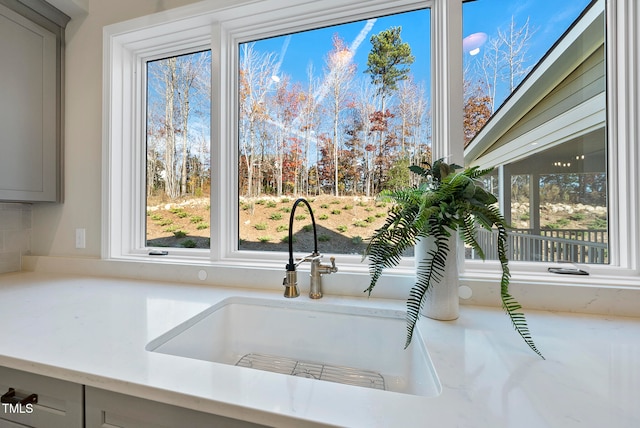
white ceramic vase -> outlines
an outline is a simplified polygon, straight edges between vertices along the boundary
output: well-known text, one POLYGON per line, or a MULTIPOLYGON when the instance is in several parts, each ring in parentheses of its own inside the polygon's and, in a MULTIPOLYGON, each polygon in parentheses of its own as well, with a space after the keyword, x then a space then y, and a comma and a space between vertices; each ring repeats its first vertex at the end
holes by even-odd
MULTIPOLYGON (((449 239, 449 252, 446 261, 445 270, 441 279, 432 283, 425 297, 421 314, 430 318, 438 320, 453 320, 459 318, 459 297, 458 244, 457 234, 453 234, 449 239)), ((435 241, 433 237, 419 239, 415 247, 415 262, 416 270, 421 260, 425 260, 429 251, 435 246, 435 241)))

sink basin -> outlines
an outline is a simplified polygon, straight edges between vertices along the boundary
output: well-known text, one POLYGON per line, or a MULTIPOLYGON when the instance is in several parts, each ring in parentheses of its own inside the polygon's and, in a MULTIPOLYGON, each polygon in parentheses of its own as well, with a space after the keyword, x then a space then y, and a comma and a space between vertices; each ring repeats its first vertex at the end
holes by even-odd
POLYGON ((261 369, 285 374, 309 377, 359 386, 365 386, 395 392, 423 396, 437 396, 441 388, 418 327, 414 333, 412 344, 405 350, 406 321, 404 312, 321 302, 278 300, 242 297, 233 297, 224 300, 150 342, 146 347, 148 351, 213 362, 261 369))

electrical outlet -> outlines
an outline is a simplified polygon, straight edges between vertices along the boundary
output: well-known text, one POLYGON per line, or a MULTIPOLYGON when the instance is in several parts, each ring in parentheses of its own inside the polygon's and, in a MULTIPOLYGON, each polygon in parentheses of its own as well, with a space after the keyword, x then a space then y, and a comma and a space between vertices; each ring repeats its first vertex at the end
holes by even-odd
POLYGON ((84 249, 86 246, 86 230, 83 228, 77 228, 75 231, 75 245, 76 249, 84 249))

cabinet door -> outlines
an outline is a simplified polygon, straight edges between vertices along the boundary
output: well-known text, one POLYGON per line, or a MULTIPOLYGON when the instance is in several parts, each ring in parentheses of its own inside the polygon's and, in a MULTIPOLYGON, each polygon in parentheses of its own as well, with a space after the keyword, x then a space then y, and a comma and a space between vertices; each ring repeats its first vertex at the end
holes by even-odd
POLYGON ((0 4, 0 200, 27 201, 55 201, 57 197, 58 175, 57 77, 57 40, 56 35, 0 4))
POLYGON ((0 428, 31 428, 25 425, 16 423, 2 419, 0 419, 0 428))
POLYGON ((0 367, 0 395, 7 393, 10 388, 14 388, 16 396, 22 398, 34 394, 38 395, 37 403, 30 406, 20 406, 3 403, 0 407, 0 427, 15 427, 23 425, 31 427, 54 428, 81 428, 83 424, 83 386, 69 382, 21 371, 0 367))
POLYGON ((86 387, 85 396, 86 428, 155 428, 159 427, 168 428, 209 428, 214 427, 237 428, 259 428, 264 426, 211 414, 201 412, 139 398, 88 387, 86 387))

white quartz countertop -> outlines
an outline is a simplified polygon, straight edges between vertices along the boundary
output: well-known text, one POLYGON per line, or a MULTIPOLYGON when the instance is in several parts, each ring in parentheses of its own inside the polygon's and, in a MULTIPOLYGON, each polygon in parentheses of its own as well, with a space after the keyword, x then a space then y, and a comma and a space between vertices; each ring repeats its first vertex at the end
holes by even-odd
MULTIPOLYGON (((0 274, 0 365, 201 411, 278 427, 331 426, 368 427, 428 426, 441 427, 640 427, 640 319, 532 311, 525 311, 534 340, 547 359, 542 360, 523 343, 500 308, 462 306, 459 320, 444 322, 422 319, 419 324, 443 390, 437 397, 421 397, 291 377, 147 351, 144 346, 162 334, 229 296, 252 296, 281 299, 280 293, 239 289, 40 273, 0 274)), ((318 302, 403 309, 404 302, 375 299, 327 297, 318 302)))

